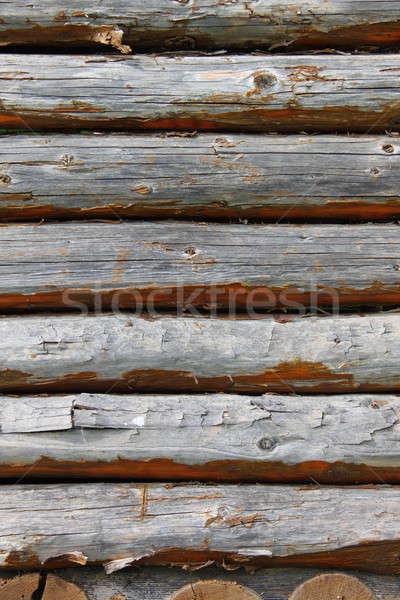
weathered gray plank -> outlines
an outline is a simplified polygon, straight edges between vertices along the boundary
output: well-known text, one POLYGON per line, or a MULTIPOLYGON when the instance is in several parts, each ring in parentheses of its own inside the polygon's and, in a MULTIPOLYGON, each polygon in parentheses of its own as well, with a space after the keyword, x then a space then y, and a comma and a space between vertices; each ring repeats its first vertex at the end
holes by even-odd
POLYGON ((195 312, 201 307, 211 311, 222 309, 234 314, 236 310, 244 311, 250 316, 262 310, 289 309, 303 313, 311 306, 314 310, 322 305, 334 311, 341 306, 392 305, 400 302, 400 250, 398 225, 282 225, 215 224, 176 222, 148 222, 123 223, 71 223, 36 225, 9 225, 0 227, 0 309, 4 311, 29 311, 47 308, 85 310, 132 308, 153 311, 161 307, 195 312))
POLYGON ((0 4, 0 44, 30 44, 41 45, 56 44, 69 45, 73 43, 83 45, 98 43, 109 44, 120 49, 121 38, 135 49, 214 49, 223 48, 246 49, 287 49, 336 47, 353 48, 365 45, 375 47, 393 45, 400 42, 398 8, 396 1, 358 0, 333 0, 322 3, 317 0, 287 0, 278 3, 273 0, 241 0, 223 3, 216 0, 180 0, 173 2, 166 0, 131 0, 128 4, 118 0, 99 3, 94 0, 88 0, 84 6, 77 0, 70 0, 67 5, 54 1, 43 1, 37 6, 26 0, 18 0, 12 3, 2 0, 0 4))
MULTIPOLYGON (((207 567, 200 571, 183 570, 175 568, 141 566, 140 568, 128 569, 116 572, 111 575, 106 575, 100 567, 70 568, 58 570, 57 575, 75 583, 84 590, 90 600, 169 600, 171 595, 183 586, 204 579, 220 579, 228 581, 235 581, 252 589, 260 595, 263 600, 286 600, 298 585, 309 579, 325 572, 317 569, 283 568, 258 569, 256 573, 246 573, 244 569, 239 569, 232 572, 214 567, 207 567)), ((400 579, 396 576, 372 574, 366 572, 349 572, 358 578, 373 591, 377 600, 386 600, 398 598, 400 593, 400 579)), ((13 572, 8 573, 3 571, 1 577, 16 576, 13 572)))
POLYGON ((399 139, 385 136, 281 136, 204 134, 185 138, 145 134, 127 135, 56 135, 49 136, 16 135, 12 140, 7 136, 0 137, 0 219, 17 220, 44 218, 121 218, 188 217, 222 219, 240 218, 270 220, 364 220, 398 218, 400 214, 399 190, 400 176, 399 139))
POLYGON ((98 484, 5 485, 0 487, 0 509, 3 517, 0 524, 0 565, 5 568, 51 568, 81 564, 102 564, 109 573, 136 563, 199 566, 211 560, 218 564, 274 566, 323 566, 327 568, 350 568, 390 574, 399 574, 400 524, 398 509, 400 488, 387 486, 353 487, 305 487, 249 485, 238 486, 158 484, 98 484))
POLYGON ((175 57, 138 55, 130 57, 99 56, 25 55, 22 63, 20 54, 2 55, 0 74, 1 86, 0 127, 22 129, 53 129, 80 130, 96 128, 111 129, 173 129, 275 131, 331 131, 382 132, 399 127, 400 56, 396 55, 314 56, 185 56, 175 57))
POLYGON ((278 392, 327 393, 395 391, 400 390, 400 321, 398 313, 361 317, 336 317, 296 319, 290 322, 276 322, 273 318, 259 319, 167 318, 145 319, 126 314, 91 316, 8 317, 0 319, 0 392, 75 391, 127 392, 142 391, 165 392, 172 391, 224 391, 250 393, 278 392))
POLYGON ((165 480, 246 481, 344 483, 400 483, 399 421, 400 417, 400 398, 392 395, 304 396, 265 395, 261 397, 222 394, 198 395, 108 395, 80 394, 75 396, 17 397, 0 397, 0 478, 59 478, 165 480))

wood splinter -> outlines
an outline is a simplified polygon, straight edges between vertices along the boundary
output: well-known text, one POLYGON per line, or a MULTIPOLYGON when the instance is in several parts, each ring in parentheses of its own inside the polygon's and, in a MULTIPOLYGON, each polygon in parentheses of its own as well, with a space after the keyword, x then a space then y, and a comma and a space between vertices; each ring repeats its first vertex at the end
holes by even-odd
POLYGON ((31 600, 36 597, 39 600, 87 600, 86 596, 80 588, 74 584, 51 574, 45 576, 43 581, 39 573, 29 573, 4 582, 0 589, 0 600, 31 600))
POLYGON ((374 596, 368 588, 356 578, 340 573, 323 574, 306 581, 298 587, 290 597, 290 600, 374 600, 374 596))
POLYGON ((260 596, 251 590, 235 582, 231 582, 218 580, 208 580, 197 582, 193 584, 189 584, 180 589, 172 596, 171 600, 261 600, 260 596))

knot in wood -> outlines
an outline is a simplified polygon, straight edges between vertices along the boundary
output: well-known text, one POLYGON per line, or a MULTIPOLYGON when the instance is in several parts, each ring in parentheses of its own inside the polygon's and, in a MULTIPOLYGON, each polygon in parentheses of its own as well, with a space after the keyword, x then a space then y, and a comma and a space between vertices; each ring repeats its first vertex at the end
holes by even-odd
POLYGON ((271 450, 275 448, 277 444, 277 443, 274 439, 266 437, 265 437, 261 439, 260 439, 258 443, 259 448, 263 450, 271 450))

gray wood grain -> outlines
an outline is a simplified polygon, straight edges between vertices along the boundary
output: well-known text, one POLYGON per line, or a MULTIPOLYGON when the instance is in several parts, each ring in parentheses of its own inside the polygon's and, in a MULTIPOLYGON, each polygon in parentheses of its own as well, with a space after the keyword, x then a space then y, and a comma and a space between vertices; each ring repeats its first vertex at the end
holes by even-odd
POLYGON ((223 3, 216 0, 189 0, 173 2, 166 0, 131 0, 128 5, 120 0, 99 3, 94 0, 88 0, 84 6, 77 0, 70 0, 67 5, 53 1, 43 1, 37 6, 26 0, 17 0, 11 4, 6 0, 1 0, 0 7, 1 26, 0 31, 0 44, 34 44, 38 45, 61 44, 68 47, 71 43, 83 45, 96 43, 110 44, 120 49, 121 38, 135 49, 216 49, 220 48, 249 49, 285 49, 338 47, 355 48, 361 45, 373 47, 393 45, 399 42, 398 23, 398 8, 395 1, 360 0, 332 0, 322 4, 316 0, 286 0, 278 3, 274 0, 241 0, 223 3))
MULTIPOLYGON (((326 571, 314 569, 286 568, 278 568, 260 569, 255 573, 246 573, 243 568, 232 572, 214 567, 208 567, 196 572, 165 567, 145 567, 141 566, 116 572, 107 576, 100 567, 68 568, 59 570, 56 574, 75 583, 84 590, 90 600, 169 600, 173 593, 185 585, 204 579, 220 579, 230 581, 235 581, 257 592, 263 600, 286 600, 296 587, 305 581, 326 571)), ((356 571, 349 573, 358 578, 372 590, 378 600, 392 600, 399 597, 400 591, 400 582, 397 576, 372 574, 365 572, 356 571)), ((2 572, 2 576, 15 576, 15 573, 2 572)))
POLYGON ((73 391, 129 392, 148 391, 165 393, 169 391, 212 392, 224 391, 260 394, 266 392, 301 393, 327 393, 395 391, 400 390, 400 321, 398 313, 363 317, 357 316, 299 318, 285 322, 266 319, 229 319, 169 317, 149 319, 126 314, 97 316, 63 316, 5 317, 0 320, 0 392, 73 391))
POLYGON ((20 54, 4 54, 0 70, 0 127, 8 129, 63 129, 67 130, 108 129, 152 129, 270 131, 353 131, 367 133, 398 129, 400 122, 398 97, 400 88, 398 73, 400 59, 399 55, 297 56, 232 55, 228 56, 100 56, 24 55, 22 64, 20 54))
POLYGON ((400 491, 398 487, 382 486, 356 487, 306 487, 247 485, 150 484, 91 484, 5 485, 0 487, 0 509, 3 517, 0 524, 0 565, 5 568, 51 568, 74 565, 102 564, 109 573, 137 563, 199 566, 210 561, 228 565, 293 566, 360 569, 378 573, 399 574, 400 522, 398 508, 400 491))
POLYGON ((161 307, 196 313, 199 307, 212 312, 222 308, 234 314, 237 309, 251 316, 263 310, 290 309, 303 313, 309 308, 327 307, 334 312, 341 306, 394 305, 400 301, 400 259, 399 228, 397 224, 363 225, 264 225, 155 222, 148 221, 127 223, 72 223, 32 225, 8 225, 0 228, 0 309, 4 311, 32 311, 46 308, 84 310, 130 309, 154 311, 161 307))
POLYGON ((341 396, 288 396, 267 394, 261 397, 224 394, 194 395, 117 395, 80 394, 71 396, 21 397, 0 397, 0 478, 22 477, 31 479, 40 477, 63 478, 153 480, 158 479, 193 480, 346 483, 354 482, 400 483, 400 398, 394 395, 356 394, 341 396))
POLYGON ((400 214, 399 192, 400 170, 399 138, 384 136, 303 136, 216 134, 205 134, 189 137, 175 137, 147 134, 125 135, 15 135, 11 145, 9 136, 0 136, 0 219, 17 220, 48 218, 122 218, 187 217, 221 219, 237 218, 292 221, 297 220, 364 220, 398 218, 400 214), (385 151, 390 147, 394 148, 392 153, 385 151))

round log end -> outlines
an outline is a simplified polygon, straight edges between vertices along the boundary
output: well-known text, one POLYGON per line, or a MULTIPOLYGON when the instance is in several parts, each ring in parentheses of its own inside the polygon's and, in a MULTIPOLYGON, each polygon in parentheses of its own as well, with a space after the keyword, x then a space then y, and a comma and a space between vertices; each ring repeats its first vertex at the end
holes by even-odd
POLYGON ((206 580, 187 585, 179 590, 172 596, 171 600, 261 600, 260 596, 253 591, 243 586, 233 582, 214 580, 206 580))
POLYGON ((329 574, 323 574, 309 580, 298 586, 294 592, 290 597, 290 600, 374 600, 374 596, 370 590, 362 583, 357 579, 349 575, 338 573, 333 573, 329 574))
POLYGON ((30 573, 7 581, 0 586, 0 600, 31 600, 32 596, 39 586, 40 575, 37 573, 30 573))
POLYGON ((79 587, 72 583, 64 580, 59 577, 52 574, 48 574, 46 580, 44 591, 42 596, 42 600, 87 600, 87 597, 79 587))

